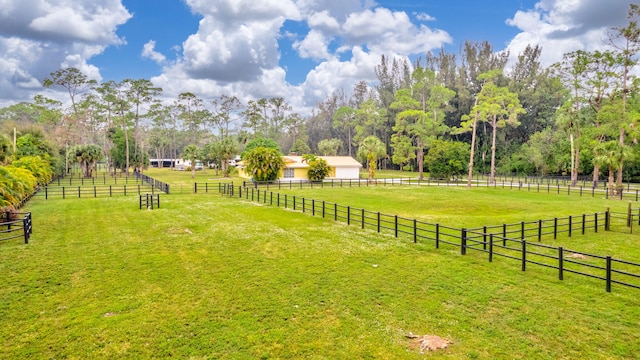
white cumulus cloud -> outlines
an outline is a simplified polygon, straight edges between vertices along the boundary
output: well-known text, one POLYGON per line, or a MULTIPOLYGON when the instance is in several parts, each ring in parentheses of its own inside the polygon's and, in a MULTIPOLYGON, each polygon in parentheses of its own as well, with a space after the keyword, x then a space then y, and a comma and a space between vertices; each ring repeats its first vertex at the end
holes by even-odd
POLYGON ((625 25, 628 6, 628 2, 621 0, 606 1, 598 0, 542 0, 537 3, 533 9, 517 12, 512 18, 507 20, 507 24, 518 28, 521 32, 512 39, 507 48, 514 54, 519 54, 529 45, 540 45, 542 49, 541 62, 547 66, 562 59, 563 54, 578 50, 592 51, 606 48, 607 33, 611 31, 612 27, 625 25))
POLYGON ((93 79, 101 79, 99 69, 89 64, 88 59, 103 52, 106 47, 114 45, 121 45, 126 42, 116 34, 117 27, 127 21, 132 16, 118 0, 69 0, 65 1, 43 0, 1 0, 0 5, 0 79, 0 96, 5 100, 26 100, 33 95, 33 90, 49 73, 62 67, 76 66, 93 79))
POLYGON ((164 64, 166 61, 166 57, 161 53, 156 51, 155 48, 156 42, 153 40, 149 41, 143 45, 143 49, 141 55, 144 58, 148 58, 155 62, 159 64, 164 64))

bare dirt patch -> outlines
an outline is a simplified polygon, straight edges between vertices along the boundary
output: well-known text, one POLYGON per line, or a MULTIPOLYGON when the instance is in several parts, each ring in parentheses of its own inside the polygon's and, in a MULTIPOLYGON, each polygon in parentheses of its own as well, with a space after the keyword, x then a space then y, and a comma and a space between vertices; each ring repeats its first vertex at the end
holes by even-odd
POLYGON ((406 337, 411 339, 409 345, 410 349, 423 353, 426 351, 435 351, 445 349, 452 343, 451 341, 436 335, 431 334, 420 336, 411 333, 406 337))

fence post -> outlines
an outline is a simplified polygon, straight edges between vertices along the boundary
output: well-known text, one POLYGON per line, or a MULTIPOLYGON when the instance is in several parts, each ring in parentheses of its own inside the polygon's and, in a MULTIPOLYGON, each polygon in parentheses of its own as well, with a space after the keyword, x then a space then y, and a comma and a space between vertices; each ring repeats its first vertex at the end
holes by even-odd
POLYGON ((561 245, 559 248, 558 246, 558 257, 559 263, 558 267, 559 273, 559 280, 563 280, 564 267, 564 263, 563 248, 561 245))
POLYGON ((605 215, 605 231, 609 231, 610 229, 610 208, 607 208, 605 215))
POLYGON ((553 234, 554 236, 554 240, 557 239, 557 232, 558 218, 554 218, 554 230, 553 234))
POLYGON ((521 239, 524 240, 525 238, 525 223, 523 220, 521 223, 521 239))
POLYGON ((23 228, 25 244, 28 244, 30 232, 29 229, 29 225, 30 221, 29 215, 28 215, 23 218, 23 228))
POLYGON ((439 222, 437 225, 436 223, 436 248, 439 248, 440 228, 439 222))
POLYGON ((492 262, 493 258, 493 234, 490 234, 489 239, 489 262, 492 262))
POLYGON ((522 246, 522 271, 526 271, 526 261, 527 263, 526 256, 526 240, 522 240, 521 242, 522 246))
POLYGON ((315 199, 312 199, 312 215, 315 216, 315 199))
POLYGON ((487 226, 484 226, 483 229, 483 249, 486 250, 487 246, 487 226))
POLYGON ((325 201, 322 201, 322 218, 325 218, 325 209, 326 209, 325 205, 325 201))
POLYGON ((417 220, 415 219, 413 219, 413 237, 414 243, 417 243, 417 220))
POLYGON ((538 220, 538 242, 541 242, 542 232, 542 220, 540 220, 542 219, 538 220))
POLYGON ((395 215, 394 225, 395 231, 395 236, 397 239, 398 235, 398 217, 399 216, 395 215))
POLYGON ((351 211, 350 206, 347 206, 347 224, 350 225, 351 211))
POLYGON ((570 215, 568 219, 568 234, 570 238, 572 235, 572 221, 573 217, 570 215))
POLYGON ((365 211, 366 210, 362 209, 361 216, 361 226, 362 224, 361 228, 364 229, 365 227, 365 211))
POLYGON ((632 207, 631 202, 628 203, 627 220, 627 227, 631 227, 632 219, 632 207))
POLYGON ((611 256, 607 256, 606 259, 606 290, 607 292, 611 292, 612 274, 612 269, 611 267, 612 263, 611 259, 612 260, 611 256))
POLYGON ((284 196, 284 206, 286 210, 288 207, 288 196, 286 193, 284 196))
POLYGON ((503 246, 506 246, 506 229, 507 225, 505 224, 503 224, 503 232, 502 236, 503 240, 503 246))
POLYGON ((462 228, 461 233, 461 255, 466 255, 466 246, 467 236, 467 232, 466 228, 462 228))
POLYGON ((380 233, 381 229, 381 216, 379 211, 377 214, 377 232, 380 233))
POLYGON ((595 213, 594 216, 594 225, 595 233, 599 232, 598 231, 598 213, 595 213))
POLYGON ((337 203, 334 203, 334 221, 337 221, 338 219, 337 203))

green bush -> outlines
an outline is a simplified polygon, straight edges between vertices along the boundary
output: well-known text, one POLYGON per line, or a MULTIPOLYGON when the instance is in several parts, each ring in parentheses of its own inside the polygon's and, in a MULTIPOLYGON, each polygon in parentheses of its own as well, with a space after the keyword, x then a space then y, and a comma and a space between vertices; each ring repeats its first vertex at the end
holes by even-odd
POLYGON ((454 176, 464 174, 467 169, 470 154, 469 145, 465 143, 439 140, 435 140, 432 144, 424 160, 429 170, 431 177, 448 179, 454 176))

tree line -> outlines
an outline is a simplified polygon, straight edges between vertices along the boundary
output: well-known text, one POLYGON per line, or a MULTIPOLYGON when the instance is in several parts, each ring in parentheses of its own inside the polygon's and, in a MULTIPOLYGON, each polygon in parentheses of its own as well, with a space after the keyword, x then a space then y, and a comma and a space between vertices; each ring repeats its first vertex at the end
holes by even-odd
MULTIPOLYGON (((375 69, 377 79, 374 83, 357 82, 352 89, 338 91, 317 104, 310 115, 303 116, 293 111, 291 104, 282 96, 242 101, 233 93, 206 100, 190 92, 181 93, 173 101, 163 98, 162 90, 146 79, 129 79, 97 83, 75 68, 58 69, 42 82, 44 86, 64 89, 70 101, 64 103, 38 95, 31 101, 0 109, 0 120, 4 143, 9 142, 11 128, 18 128, 20 136, 42 137, 41 141, 53 148, 52 155, 60 159, 53 167, 64 172, 76 158, 83 158, 88 172, 93 160, 105 160, 112 171, 142 170, 149 158, 197 157, 227 174, 231 171, 227 164, 254 139, 271 139, 286 153, 356 156, 369 167, 417 171, 422 178, 427 171, 433 177, 470 176, 475 172, 489 173, 492 181, 497 172, 536 175, 567 175, 576 183, 579 175, 591 175, 595 183, 604 175, 613 189, 624 181, 640 178, 640 151, 637 144, 640 107, 637 72, 640 47, 639 6, 630 4, 627 25, 609 29, 606 50, 589 52, 581 50, 565 54, 560 62, 544 68, 540 62, 541 46, 529 46, 511 62, 508 52, 496 52, 489 42, 465 42, 458 54, 441 51, 427 54, 411 63, 408 59, 383 56, 375 69)), ((12 150, 0 147, 6 155, 12 150)))

